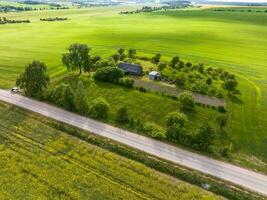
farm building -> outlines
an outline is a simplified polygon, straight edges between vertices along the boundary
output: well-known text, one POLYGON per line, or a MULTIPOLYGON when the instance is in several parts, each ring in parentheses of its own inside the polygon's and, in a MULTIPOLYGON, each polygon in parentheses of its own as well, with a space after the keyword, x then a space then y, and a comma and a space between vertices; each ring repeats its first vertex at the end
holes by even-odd
POLYGON ((123 70, 126 74, 139 75, 141 75, 143 70, 142 69, 141 65, 129 63, 122 62, 118 64, 118 67, 123 70))
POLYGON ((160 73, 156 71, 151 71, 148 76, 149 76, 149 79, 152 80, 159 80, 160 78, 160 73))

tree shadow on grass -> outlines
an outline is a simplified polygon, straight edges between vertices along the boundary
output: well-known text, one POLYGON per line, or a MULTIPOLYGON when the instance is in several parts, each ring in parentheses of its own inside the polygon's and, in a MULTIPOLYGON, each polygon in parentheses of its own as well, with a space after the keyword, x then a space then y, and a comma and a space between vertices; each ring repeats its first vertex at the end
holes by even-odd
POLYGON ((245 103, 236 95, 230 94, 228 95, 229 99, 231 99, 232 102, 236 104, 240 104, 240 105, 245 103))

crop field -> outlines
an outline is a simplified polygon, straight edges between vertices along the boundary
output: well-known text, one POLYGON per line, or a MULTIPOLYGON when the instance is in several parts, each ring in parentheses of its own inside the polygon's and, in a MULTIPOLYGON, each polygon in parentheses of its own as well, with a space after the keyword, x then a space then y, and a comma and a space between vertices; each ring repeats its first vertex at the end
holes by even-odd
POLYGON ((0 102, 0 153, 1 157, 0 166, 0 198, 5 199, 108 199, 175 199, 179 198, 186 199, 219 199, 221 198, 199 188, 165 175, 159 173, 143 165, 102 149, 96 146, 81 141, 71 137, 67 134, 51 127, 37 119, 35 115, 0 102))
POLYGON ((15 13, 0 13, 1 17, 6 17, 12 19, 28 19, 32 22, 28 24, 10 24, 0 25, 0 87, 7 88, 13 86, 17 76, 24 68, 25 64, 35 59, 43 61, 48 65, 50 76, 55 80, 66 72, 60 61, 62 54, 71 43, 80 42, 86 43, 92 47, 92 53, 104 56, 108 56, 115 52, 118 47, 131 48, 137 49, 137 55, 144 55, 151 56, 158 51, 165 56, 165 60, 177 54, 184 60, 188 60, 197 63, 202 62, 215 67, 221 67, 237 75, 240 94, 231 100, 227 99, 230 118, 230 127, 229 134, 233 143, 234 150, 243 155, 244 162, 257 159, 257 163, 267 162, 267 63, 267 14, 263 12, 219 12, 208 10, 171 11, 163 12, 143 13, 128 15, 119 15, 119 11, 133 9, 129 7, 119 7, 92 8, 75 10, 46 11, 15 13), (60 22, 42 22, 38 20, 45 17, 66 17, 70 20, 60 22))

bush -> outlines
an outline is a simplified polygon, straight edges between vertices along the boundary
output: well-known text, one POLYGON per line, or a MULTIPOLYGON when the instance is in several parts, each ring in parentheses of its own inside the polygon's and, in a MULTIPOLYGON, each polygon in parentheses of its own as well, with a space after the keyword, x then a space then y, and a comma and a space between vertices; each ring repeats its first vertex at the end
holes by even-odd
POLYGON ((99 97, 95 99, 91 102, 89 109, 89 115, 94 118, 101 119, 106 119, 108 117, 109 105, 104 98, 100 97, 99 97))
POLYGON ((181 107, 186 110, 194 110, 195 108, 195 104, 192 94, 188 92, 182 92, 181 94, 180 92, 179 98, 180 104, 181 102, 181 107))
POLYGON ((184 86, 186 81, 186 77, 184 73, 179 73, 181 74, 177 75, 176 80, 177 81, 175 81, 177 86, 184 86))
POLYGON ((182 114, 184 113, 176 112, 172 112, 168 114, 166 118, 167 134, 167 138, 170 139, 174 139, 179 142, 185 144, 186 142, 185 128, 185 123, 188 121, 186 115, 182 114))
POLYGON ((222 148, 220 153, 221 153, 222 156, 228 158, 230 153, 230 149, 227 147, 223 147, 225 148, 222 148))
POLYGON ((125 123, 129 122, 129 119, 128 110, 126 106, 124 106, 120 108, 119 109, 117 112, 116 117, 116 121, 121 123, 125 123))
POLYGON ((160 126, 154 123, 152 123, 148 122, 150 123, 145 123, 144 128, 144 132, 151 136, 153 138, 162 139, 166 138, 166 133, 164 129, 160 126))
POLYGON ((98 80, 109 82, 117 83, 120 77, 121 79, 124 75, 124 72, 120 69, 116 67, 104 67, 102 68, 97 69, 94 75, 94 78, 98 80))
POLYGON ((66 109, 71 111, 75 111, 76 109, 75 102, 74 93, 70 85, 68 84, 60 83, 62 84, 57 85, 53 90, 51 94, 51 99, 52 101, 60 106, 64 107, 66 109))
POLYGON ((140 60, 149 61, 151 59, 149 57, 145 56, 135 56, 135 58, 140 60))
POLYGON ((180 112, 172 112, 168 114, 166 118, 166 123, 167 127, 174 126, 172 125, 178 124, 182 126, 183 128, 186 122, 187 122, 187 118, 186 115, 180 112))
POLYGON ((137 89, 141 92, 142 92, 146 93, 147 91, 147 89, 141 86, 137 89))
POLYGON ((183 127, 179 124, 175 124, 173 125, 168 127, 167 130, 167 138, 170 139, 175 139, 176 141, 180 141, 178 142, 184 143, 183 139, 185 130, 184 127, 183 127))
POLYGON ((217 108, 220 113, 226 113, 227 111, 224 106, 218 106, 218 108, 217 108))
POLYGON ((118 83, 121 85, 122 85, 128 88, 132 88, 134 83, 134 79, 130 78, 120 78, 118 83))
POLYGON ((193 146, 197 149, 200 150, 206 151, 206 152, 210 150, 211 145, 212 145, 215 138, 215 132, 212 127, 208 124, 205 124, 201 126, 198 133, 195 137, 195 142, 193 146))

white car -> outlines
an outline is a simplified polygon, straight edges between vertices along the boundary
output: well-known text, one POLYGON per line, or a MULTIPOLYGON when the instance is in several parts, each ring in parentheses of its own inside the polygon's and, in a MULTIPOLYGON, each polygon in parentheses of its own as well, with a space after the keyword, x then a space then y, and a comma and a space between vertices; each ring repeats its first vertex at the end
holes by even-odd
POLYGON ((15 87, 11 89, 11 93, 19 93, 21 91, 16 87, 15 87))

